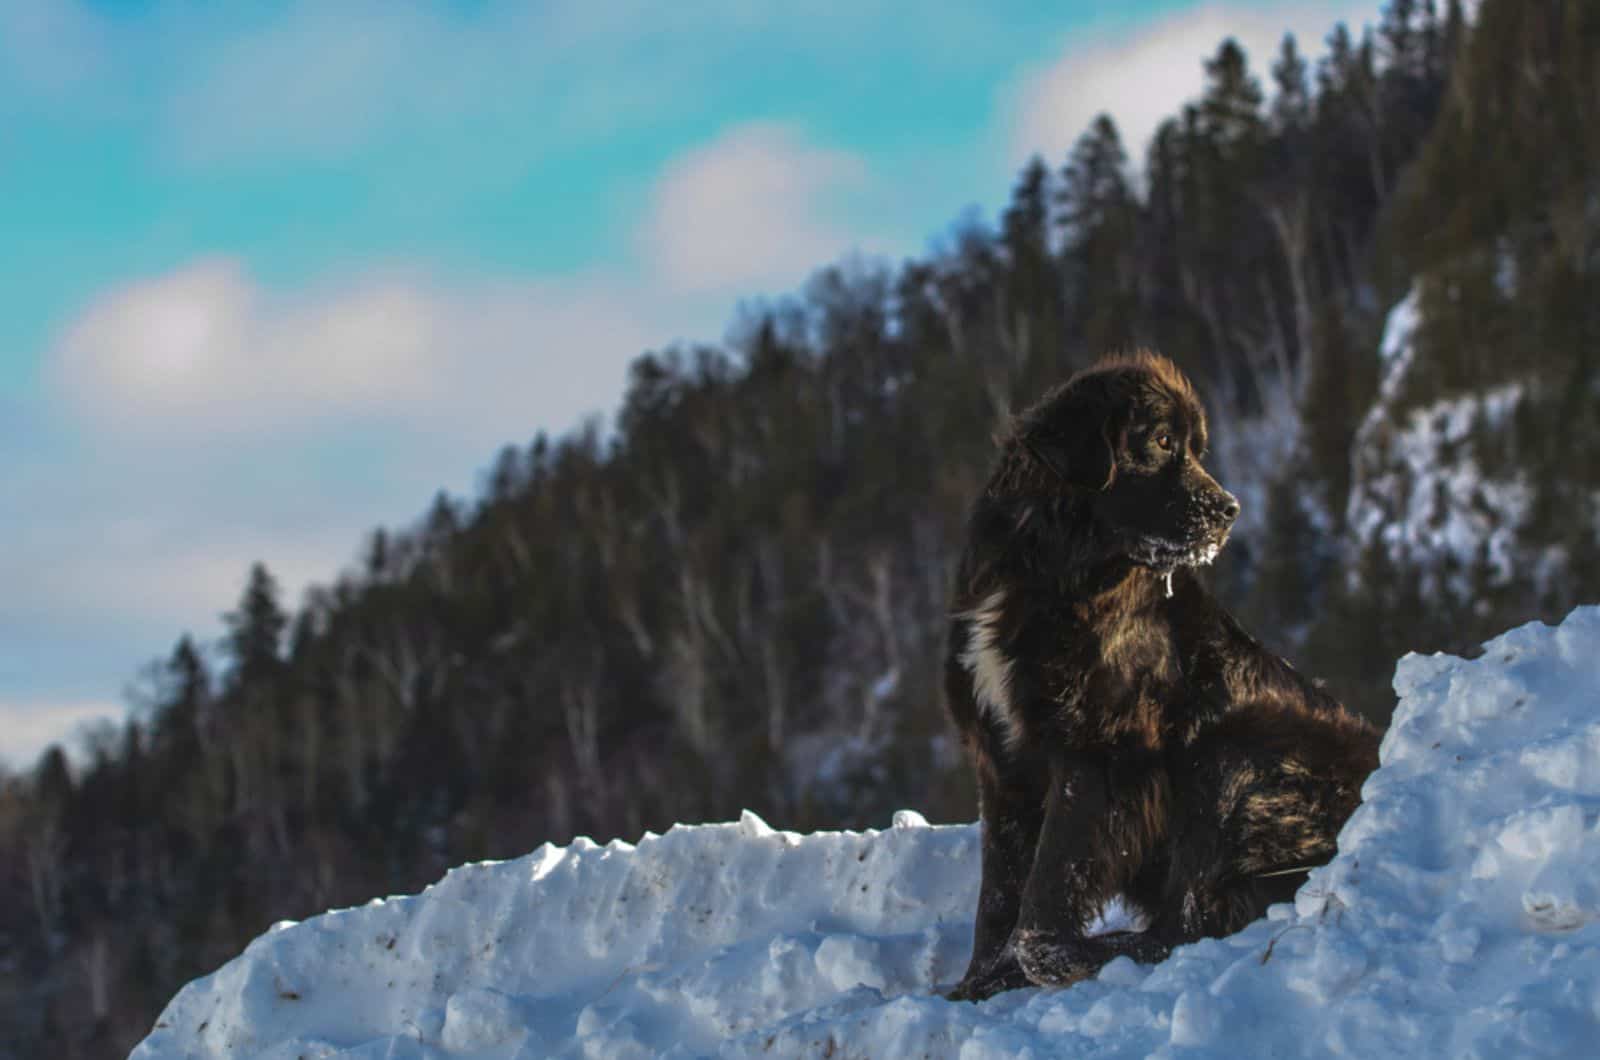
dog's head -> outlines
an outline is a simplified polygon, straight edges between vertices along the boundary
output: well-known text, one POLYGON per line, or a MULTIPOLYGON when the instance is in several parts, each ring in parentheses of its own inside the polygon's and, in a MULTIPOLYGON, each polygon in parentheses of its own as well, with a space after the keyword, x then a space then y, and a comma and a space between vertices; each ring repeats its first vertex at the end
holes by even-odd
POLYGON ((1209 563, 1222 547, 1239 510, 1238 501, 1201 466, 1208 440, 1205 413, 1188 379, 1167 359, 1147 352, 1107 358, 1071 378, 1018 418, 1011 441, 1010 460, 1025 466, 1016 480, 1037 488, 1071 491, 1103 529, 1110 547, 1138 563, 1164 573, 1178 566, 1209 563))

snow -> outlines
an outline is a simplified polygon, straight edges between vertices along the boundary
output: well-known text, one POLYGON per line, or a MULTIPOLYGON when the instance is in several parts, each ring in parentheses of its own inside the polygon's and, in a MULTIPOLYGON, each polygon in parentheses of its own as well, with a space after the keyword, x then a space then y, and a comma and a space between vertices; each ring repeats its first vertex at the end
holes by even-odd
POLYGON ((1410 370, 1415 356, 1414 336, 1421 322, 1421 293, 1414 285, 1404 298, 1394 306, 1387 317, 1379 348, 1381 366, 1380 397, 1385 402, 1393 401, 1406 375, 1410 370))
MULTIPOLYGON (((1420 293, 1415 287, 1388 315, 1380 347, 1381 375, 1378 399, 1355 434, 1353 478, 1346 523, 1358 549, 1381 547, 1394 566, 1409 566, 1424 572, 1423 594, 1432 598, 1439 587, 1451 588, 1457 597, 1471 597, 1478 588, 1502 586, 1532 570, 1541 581, 1558 575, 1559 559, 1521 546, 1518 535, 1535 494, 1524 471, 1508 477, 1488 474, 1477 454, 1477 438, 1497 434, 1507 428, 1523 397, 1523 384, 1513 382, 1464 395, 1439 397, 1419 405, 1408 404, 1404 391, 1418 361, 1414 337, 1421 322, 1420 293), (1469 575, 1479 569, 1487 577, 1482 586, 1474 586, 1469 575)), ((1359 564, 1350 564, 1351 580, 1359 579, 1359 564)))
POLYGON ((133 1057, 370 1057, 923 1056, 974 1059, 1026 1056, 1420 1056, 1591 1055, 1600 1030, 1600 608, 1585 607, 1554 628, 1532 623, 1489 642, 1478 659, 1409 655, 1396 668, 1399 705, 1375 772, 1330 864, 1315 871, 1295 899, 1233 937, 1187 945, 1153 968, 1118 959, 1093 979, 1065 989, 1019 989, 981 1004, 947 1003, 934 991, 958 978, 967 956, 980 857, 975 826, 933 826, 906 810, 884 832, 795 834, 773 830, 752 813, 731 824, 677 827, 637 843, 546 845, 524 859, 459 867, 426 891, 275 927, 222 969, 183 988, 133 1057))

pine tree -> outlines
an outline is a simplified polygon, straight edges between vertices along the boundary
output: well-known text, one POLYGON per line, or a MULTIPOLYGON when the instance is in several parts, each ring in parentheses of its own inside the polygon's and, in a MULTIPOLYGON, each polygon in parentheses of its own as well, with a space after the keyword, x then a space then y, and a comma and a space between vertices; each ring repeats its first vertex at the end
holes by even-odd
POLYGON ((233 666, 230 679, 235 688, 259 683, 268 684, 276 678, 282 665, 281 642, 289 619, 279 603, 279 589, 276 581, 263 563, 258 562, 252 565, 246 588, 236 609, 224 615, 223 620, 228 629, 225 645, 233 666))
POLYGON ((75 790, 75 783, 64 751, 59 744, 51 744, 42 755, 34 772, 33 788, 36 799, 45 806, 58 807, 64 806, 75 790))
POLYGON ((1060 207, 1060 221, 1069 247, 1082 247, 1109 225, 1125 223, 1134 200, 1128 179, 1128 158, 1114 120, 1107 114, 1100 114, 1078 140, 1062 173, 1057 201, 1060 207))
POLYGON ((1308 65, 1299 50, 1293 34, 1286 34, 1282 40, 1279 55, 1272 69, 1272 76, 1276 90, 1271 109, 1273 129, 1280 135, 1288 133, 1298 134, 1304 131, 1310 119, 1311 99, 1308 81, 1308 65))
POLYGON ((1381 18, 1379 32, 1385 51, 1384 59, 1389 73, 1412 79, 1421 75, 1424 67, 1424 37, 1417 22, 1418 10, 1417 0, 1389 0, 1381 18))
POLYGON ((1061 278, 1052 252, 1052 179, 1047 165, 1035 155, 1023 170, 1013 190, 1011 201, 1002 215, 1000 241, 1004 254, 1004 275, 999 280, 1004 301, 996 327, 1005 337, 1003 344, 1010 352, 1011 372, 1006 384, 1010 401, 1041 370, 1052 370, 1066 340, 1061 278))
POLYGON ((369 581, 378 582, 385 580, 391 573, 392 553, 389 533, 380 527, 370 533, 363 563, 365 575, 369 581))
POLYGON ((1138 342, 1136 253, 1139 216, 1138 203, 1128 178, 1128 160, 1117 127, 1109 115, 1100 114, 1078 140, 1061 174, 1058 200, 1064 237, 1062 256, 1074 314, 1085 341, 1084 360, 1116 348, 1127 348, 1138 342))
POLYGON ((1339 22, 1326 38, 1328 53, 1319 64, 1317 74, 1318 84, 1318 98, 1325 99, 1345 91, 1349 88, 1355 61, 1353 40, 1347 25, 1339 22))
POLYGON ((523 454, 516 446, 506 445, 501 449, 487 478, 485 503, 489 504, 508 499, 512 496, 524 480, 523 454))
POLYGON ((1049 171, 1042 159, 1035 154, 1026 164, 1013 191, 1011 201, 1002 215, 1001 238, 1013 261, 1028 258, 1041 259, 1049 252, 1049 171))
POLYGON ((1264 130, 1261 113, 1263 94, 1257 79, 1250 73, 1246 54, 1238 42, 1230 38, 1222 44, 1215 56, 1205 62, 1206 83, 1200 106, 1203 134, 1223 155, 1239 165, 1248 165, 1252 151, 1257 148, 1264 130))
POLYGON ((153 731, 153 744, 157 752, 188 758, 196 751, 196 728, 201 722, 211 695, 210 677, 203 659, 192 638, 185 633, 178 641, 169 657, 161 666, 158 674, 153 731))

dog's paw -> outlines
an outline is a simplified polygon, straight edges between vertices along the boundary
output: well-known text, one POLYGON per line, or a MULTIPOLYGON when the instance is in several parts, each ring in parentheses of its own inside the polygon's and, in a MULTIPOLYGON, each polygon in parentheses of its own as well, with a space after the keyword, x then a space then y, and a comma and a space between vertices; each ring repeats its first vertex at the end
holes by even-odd
POLYGON ((1127 956, 1141 964, 1155 963, 1165 958, 1170 948, 1147 934, 1135 932, 1117 932, 1103 936, 1087 937, 1064 936, 1035 931, 1018 933, 1014 944, 1021 967, 1030 982, 1042 986, 1067 986, 1096 975, 1103 966, 1116 957, 1127 956))
POLYGON ((1093 975, 1110 957, 1087 940, 1043 931, 1019 931, 1012 940, 1021 969, 1031 983, 1041 986, 1066 986, 1093 975))
POLYGON ((989 967, 978 971, 970 970, 960 983, 943 995, 948 1001, 982 1001, 1002 992, 1032 985, 1015 957, 1007 953, 989 967))

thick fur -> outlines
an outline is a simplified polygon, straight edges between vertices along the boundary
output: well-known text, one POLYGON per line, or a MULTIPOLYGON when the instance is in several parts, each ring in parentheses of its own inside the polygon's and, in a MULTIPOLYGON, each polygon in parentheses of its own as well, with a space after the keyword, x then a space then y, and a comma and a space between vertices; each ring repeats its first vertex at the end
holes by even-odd
POLYGON ((976 766, 982 822, 982 882, 971 966, 951 997, 976 999, 1025 983, 1065 984, 1090 975, 1118 953, 1155 961, 1177 943, 1233 932, 1294 893, 1308 868, 1332 856, 1337 832, 1358 803, 1361 782, 1377 763, 1377 732, 1260 645, 1213 600, 1193 570, 1221 549, 1239 505, 1200 465, 1208 443, 1204 412, 1188 380, 1165 358, 1144 353, 1104 360, 1048 394, 1014 423, 972 516, 953 601, 946 669, 947 705, 976 766), (1087 938, 1084 926, 1118 893, 1148 914, 1147 931, 1087 938))

